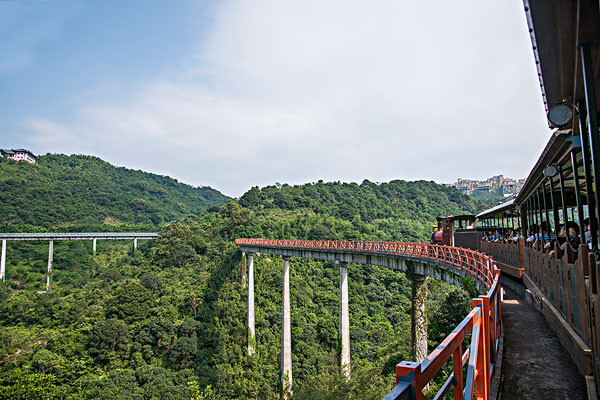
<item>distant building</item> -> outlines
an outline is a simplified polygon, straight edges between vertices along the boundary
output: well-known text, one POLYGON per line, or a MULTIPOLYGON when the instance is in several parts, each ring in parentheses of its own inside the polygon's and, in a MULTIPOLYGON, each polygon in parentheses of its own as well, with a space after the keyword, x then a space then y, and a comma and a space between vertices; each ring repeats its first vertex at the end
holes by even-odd
POLYGON ((488 180, 482 181, 472 180, 460 178, 453 185, 460 191, 468 195, 475 193, 495 193, 500 194, 506 197, 514 195, 518 193, 524 184, 525 179, 514 180, 516 179, 506 178, 502 175, 498 175, 487 179, 488 180))
POLYGON ((38 157, 28 150, 24 149, 0 149, 0 156, 10 158, 17 161, 26 161, 32 164, 37 162, 38 157))

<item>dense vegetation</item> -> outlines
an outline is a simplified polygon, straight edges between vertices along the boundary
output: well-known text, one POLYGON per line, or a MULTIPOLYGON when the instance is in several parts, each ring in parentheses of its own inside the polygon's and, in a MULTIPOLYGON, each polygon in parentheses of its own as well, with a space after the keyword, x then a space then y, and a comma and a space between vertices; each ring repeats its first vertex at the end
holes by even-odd
MULTIPOLYGON (((151 399, 214 398, 219 399, 278 398, 282 270, 281 259, 265 256, 255 258, 257 355, 247 357, 246 298, 242 266, 245 261, 232 241, 235 237, 253 237, 367 240, 427 240, 436 215, 476 211, 476 205, 455 189, 428 182, 394 182, 377 184, 366 181, 361 184, 320 183, 297 186, 280 185, 252 189, 238 200, 231 200, 219 208, 164 227, 158 240, 144 242, 134 254, 130 244, 100 243, 95 258, 88 242, 56 243, 52 292, 36 294, 43 286, 46 244, 10 243, 7 281, 0 292, 0 398, 55 399, 151 399)), ((410 282, 403 274, 372 266, 350 265, 349 272, 352 378, 348 383, 339 372, 337 357, 338 290, 339 270, 334 264, 295 259, 291 263, 291 297, 294 399, 379 399, 393 384, 393 366, 401 359, 410 359, 410 282)), ((434 281, 428 281, 431 346, 443 338, 470 307, 469 293, 434 281)))
POLYGON ((366 235, 373 240, 428 240, 437 216, 444 216, 454 213, 475 213, 482 205, 459 192, 456 188, 425 181, 408 182, 399 180, 378 184, 365 180, 362 184, 337 182, 309 184, 297 186, 282 185, 270 186, 261 189, 254 187, 240 198, 240 204, 255 211, 257 218, 251 221, 251 227, 256 227, 256 231, 246 230, 244 234, 256 237, 297 238, 341 240, 353 240, 362 238, 366 235), (272 232, 259 227, 275 225, 274 214, 283 230, 272 232), (288 223, 281 224, 279 219, 287 217, 288 223))
POLYGON ((194 187, 180 183, 169 177, 113 166, 97 157, 78 155, 48 154, 40 157, 36 165, 0 157, 0 224, 3 229, 25 225, 48 227, 80 225, 111 225, 123 223, 132 224, 158 225, 181 219, 188 215, 204 212, 211 207, 223 205, 229 198, 209 187, 194 187))

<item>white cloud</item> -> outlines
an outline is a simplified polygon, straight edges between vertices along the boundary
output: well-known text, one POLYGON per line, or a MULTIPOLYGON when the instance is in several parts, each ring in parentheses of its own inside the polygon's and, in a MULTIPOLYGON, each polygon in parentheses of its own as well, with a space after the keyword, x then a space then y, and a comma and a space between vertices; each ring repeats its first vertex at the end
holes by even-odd
POLYGON ((273 0, 231 0, 216 7, 213 24, 197 54, 190 56, 190 70, 181 71, 180 77, 151 83, 121 104, 88 103, 82 106, 73 117, 57 121, 32 117, 25 124, 32 133, 30 140, 36 150, 95 153, 111 162, 170 175, 191 184, 210 185, 232 195, 240 195, 251 186, 281 182, 298 183, 320 179, 343 180, 431 179, 449 182, 460 176, 479 178, 498 172, 519 178, 527 174, 547 136, 522 7, 506 2, 484 3, 475 1, 410 3, 392 1, 306 1, 292 3, 273 0))

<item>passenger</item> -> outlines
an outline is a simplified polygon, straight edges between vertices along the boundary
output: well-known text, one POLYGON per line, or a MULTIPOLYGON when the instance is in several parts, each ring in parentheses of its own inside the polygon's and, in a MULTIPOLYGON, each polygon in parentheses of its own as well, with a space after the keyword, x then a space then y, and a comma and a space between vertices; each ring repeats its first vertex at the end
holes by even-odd
POLYGON ((533 244, 536 240, 536 237, 537 225, 532 225, 531 229, 528 232, 528 236, 527 241, 529 244, 533 244))
POLYGON ((578 224, 573 221, 567 221, 566 226, 567 231, 567 235, 565 243, 558 248, 559 252, 557 254, 554 250, 550 252, 549 256, 553 256, 556 254, 559 258, 563 255, 567 246, 573 254, 573 260, 569 260, 569 262, 573 262, 577 259, 580 241, 580 229, 578 224))
POLYGON ((547 250, 553 250, 555 246, 555 243, 558 242, 559 246, 563 245, 566 241, 567 233, 564 225, 560 225, 559 228, 559 232, 557 237, 545 245, 544 249, 547 250))
POLYGON ((497 230, 496 229, 495 234, 493 238, 493 241, 496 242, 500 241, 500 240, 502 237, 502 235, 501 235, 499 230, 497 230))
POLYGON ((521 235, 518 230, 514 230, 512 235, 510 239, 512 241, 516 243, 517 242, 518 242, 521 237, 521 235))
POLYGON ((534 246, 540 245, 542 240, 544 243, 548 243, 555 239, 555 235, 552 233, 548 233, 548 225, 547 221, 542 221, 541 226, 541 234, 539 231, 536 235, 536 239, 534 242, 534 246))

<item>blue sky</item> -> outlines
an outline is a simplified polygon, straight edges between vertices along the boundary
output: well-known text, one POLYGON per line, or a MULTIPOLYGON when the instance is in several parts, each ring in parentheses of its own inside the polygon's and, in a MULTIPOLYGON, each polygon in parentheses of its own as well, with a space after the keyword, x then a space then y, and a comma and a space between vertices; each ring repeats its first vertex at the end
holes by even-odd
POLYGON ((21 120, 33 114, 48 118, 66 114, 91 98, 112 101, 122 100, 150 79, 177 73, 178 63, 185 63, 190 53, 195 51, 208 20, 184 2, 146 1, 117 1, 113 0, 93 1, 60 0, 54 1, 23 1, 0 1, 0 47, 4 56, 0 68, 0 117, 11 124, 1 129, 9 134, 9 146, 22 145, 21 138, 9 131, 19 131, 21 120))
POLYGON ((424 179, 450 183, 458 177, 481 179, 497 174, 518 178, 526 176, 549 137, 521 1, 483 2, 473 0, 417 2, 338 0, 319 1, 241 0, 197 1, 28 0, 0 2, 0 147, 26 147, 37 153, 94 154, 116 165, 168 175, 192 185, 209 185, 236 197, 255 185, 312 182, 320 179, 350 181, 404 179, 424 179))

